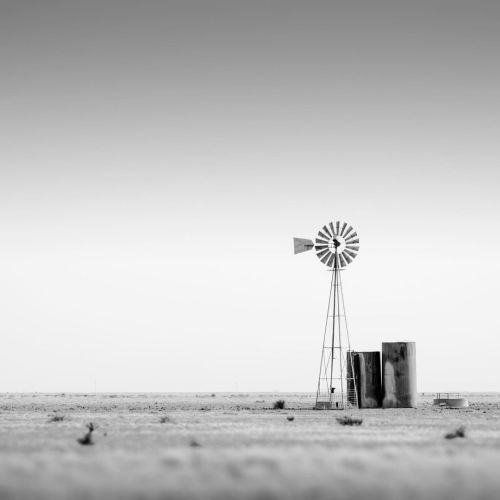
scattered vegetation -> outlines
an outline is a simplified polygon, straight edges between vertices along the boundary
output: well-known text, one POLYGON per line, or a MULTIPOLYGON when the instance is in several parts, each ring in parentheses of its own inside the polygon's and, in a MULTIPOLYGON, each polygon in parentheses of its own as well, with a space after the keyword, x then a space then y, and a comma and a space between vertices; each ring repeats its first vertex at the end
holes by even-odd
POLYGON ((445 437, 447 439, 453 439, 458 437, 463 438, 465 437, 465 425, 464 427, 463 425, 459 427, 454 431, 446 434, 445 437))
POLYGON ((287 420, 291 422, 292 421, 294 421, 295 417, 293 416, 287 416, 287 420))
POLYGON ((360 426, 364 420, 361 418, 349 416, 344 416, 342 417, 338 417, 336 418, 337 422, 341 425, 356 426, 360 426))
POLYGON ((190 446, 193 447, 201 447, 201 444, 199 443, 194 439, 192 439, 190 443, 190 446))
POLYGON ((60 422, 64 421, 64 416, 62 415, 53 415, 49 418, 49 422, 60 422))
POLYGON ((164 424, 165 423, 171 423, 172 421, 170 417, 168 416, 162 416, 160 419, 160 423, 164 424))
POLYGON ((88 431, 82 438, 78 438, 77 441, 82 445, 93 445, 94 443, 92 437, 92 433, 94 432, 95 428, 93 424, 94 423, 90 423, 88 424, 87 425, 88 431))
POLYGON ((273 409, 284 409, 285 407, 285 400, 278 400, 274 402, 273 409))

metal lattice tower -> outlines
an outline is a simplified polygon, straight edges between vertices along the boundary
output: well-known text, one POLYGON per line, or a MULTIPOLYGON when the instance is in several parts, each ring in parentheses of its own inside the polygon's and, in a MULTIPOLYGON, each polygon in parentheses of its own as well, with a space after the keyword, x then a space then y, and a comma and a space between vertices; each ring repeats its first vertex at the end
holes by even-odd
POLYGON ((341 273, 355 258, 359 250, 359 237, 352 227, 338 221, 324 226, 318 233, 315 241, 301 238, 294 238, 294 253, 297 254, 314 249, 318 257, 329 269, 331 276, 329 295, 316 396, 315 409, 344 409, 350 406, 358 406, 358 399, 356 382, 354 376, 353 353, 351 349, 343 291, 341 273))

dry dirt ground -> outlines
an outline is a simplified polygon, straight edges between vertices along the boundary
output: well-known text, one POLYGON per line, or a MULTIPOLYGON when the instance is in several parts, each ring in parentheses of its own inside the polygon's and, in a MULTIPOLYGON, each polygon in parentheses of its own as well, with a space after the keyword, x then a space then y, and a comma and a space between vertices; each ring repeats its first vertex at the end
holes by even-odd
POLYGON ((468 394, 471 405, 469 409, 447 410, 432 406, 430 395, 421 396, 419 409, 335 411, 311 411, 313 399, 311 394, 249 394, 0 394, 0 499, 192 499, 384 499, 500 499, 500 394, 468 394), (346 414, 364 418, 361 427, 340 426, 335 418, 346 414), (84 435, 89 422, 94 423, 93 445, 83 446, 76 441, 84 435), (445 439, 444 435, 462 425, 467 429, 465 438, 445 439), (285 399, 286 410, 272 410, 272 404, 278 399, 285 399), (57 422, 54 416, 64 417, 57 422))

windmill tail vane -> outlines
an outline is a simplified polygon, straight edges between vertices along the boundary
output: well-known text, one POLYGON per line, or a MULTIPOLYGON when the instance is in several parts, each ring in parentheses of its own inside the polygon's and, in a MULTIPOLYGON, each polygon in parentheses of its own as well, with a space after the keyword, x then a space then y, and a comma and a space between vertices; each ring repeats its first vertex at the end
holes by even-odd
POLYGON ((328 223, 319 230, 315 240, 300 238, 293 238, 294 244, 294 255, 315 249, 316 257, 332 271, 327 311, 316 396, 315 409, 343 409, 350 406, 358 406, 358 393, 353 363, 354 353, 351 349, 340 271, 345 269, 357 256, 359 249, 359 238, 353 227, 344 222, 337 221, 328 223))
POLYGON ((293 238, 294 242, 294 254, 296 254, 311 250, 314 246, 314 244, 312 240, 299 238, 293 238))

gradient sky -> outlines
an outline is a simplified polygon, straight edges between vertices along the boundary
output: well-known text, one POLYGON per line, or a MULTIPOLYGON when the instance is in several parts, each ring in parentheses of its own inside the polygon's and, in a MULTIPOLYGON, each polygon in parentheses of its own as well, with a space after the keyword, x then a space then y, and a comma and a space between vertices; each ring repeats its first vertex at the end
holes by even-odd
POLYGON ((380 349, 381 341, 416 340, 419 391, 473 390, 498 391, 500 252, 499 218, 500 2, 493 0, 346 1, 222 0, 137 1, 117 0, 0 0, 1 123, 0 204, 0 391, 315 391, 330 275, 312 252, 293 256, 292 236, 311 238, 329 220, 347 220, 362 238, 359 256, 342 277, 353 345, 358 350, 380 349))

